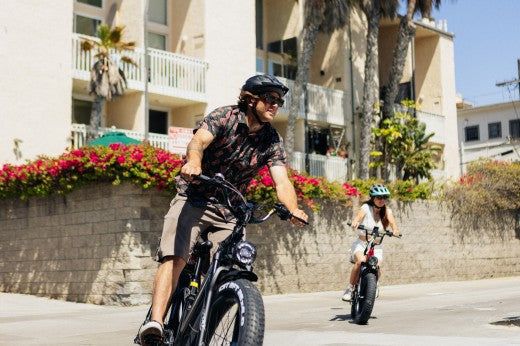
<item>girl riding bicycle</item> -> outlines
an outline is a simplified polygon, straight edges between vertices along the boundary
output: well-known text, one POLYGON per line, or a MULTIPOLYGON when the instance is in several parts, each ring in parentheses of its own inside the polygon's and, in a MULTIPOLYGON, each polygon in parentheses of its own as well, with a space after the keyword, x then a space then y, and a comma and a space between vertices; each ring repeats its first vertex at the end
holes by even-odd
MULTIPOLYGON (((362 224, 370 229, 377 226, 386 231, 389 227, 393 232, 393 236, 400 236, 391 209, 386 206, 386 201, 390 195, 390 191, 383 184, 373 184, 370 189, 370 199, 363 203, 352 223, 352 226, 355 231, 360 224, 362 224)), ((359 275, 361 263, 366 261, 366 256, 363 254, 367 244, 364 231, 358 231, 359 236, 352 245, 351 250, 351 260, 354 264, 351 271, 349 284, 342 297, 342 301, 351 301, 353 288, 359 275)), ((376 245, 374 251, 374 255, 378 258, 379 266, 381 266, 383 255, 383 251, 381 245, 376 245)), ((381 271, 378 272, 379 279, 381 275, 381 271)))

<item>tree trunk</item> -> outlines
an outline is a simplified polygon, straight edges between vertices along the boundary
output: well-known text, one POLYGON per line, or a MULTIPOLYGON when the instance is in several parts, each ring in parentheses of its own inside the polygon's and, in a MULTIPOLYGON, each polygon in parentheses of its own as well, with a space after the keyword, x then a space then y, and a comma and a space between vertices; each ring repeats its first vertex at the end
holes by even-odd
POLYGON ((87 133, 87 143, 99 137, 99 129, 101 125, 101 121, 103 105, 105 99, 102 96, 96 95, 95 99, 92 105, 90 120, 90 127, 87 133))
POLYGON ((289 112, 288 122, 286 130, 285 148, 286 150, 288 163, 291 164, 293 156, 294 148, 296 121, 299 111, 300 100, 304 97, 304 85, 308 84, 310 62, 317 37, 319 23, 309 23, 304 28, 302 32, 302 40, 299 46, 298 62, 296 79, 294 85, 293 90, 290 91, 292 96, 289 112))
MULTIPOLYGON (((401 18, 398 33, 396 45, 393 54, 393 60, 389 78, 389 82, 384 97, 382 111, 382 120, 394 116, 394 104, 398 91, 399 83, 402 77, 407 55, 409 44, 415 33, 415 26, 412 21, 413 13, 415 8, 416 2, 415 0, 408 0, 407 14, 401 18)), ((389 175, 390 153, 386 153, 386 146, 383 145, 383 156, 384 160, 382 168, 383 174, 383 179, 388 182, 389 179, 389 175)))
POLYGON ((359 177, 365 180, 369 178, 369 170, 372 130, 371 132, 373 118, 374 106, 376 101, 377 87, 375 82, 378 63, 378 40, 379 22, 381 11, 376 0, 370 0, 367 5, 363 9, 368 22, 366 55, 362 108, 361 134, 360 153, 359 177))
POLYGON ((407 55, 409 44, 415 33, 415 26, 412 21, 413 12, 415 7, 416 0, 408 0, 407 14, 401 18, 399 28, 396 45, 393 54, 392 66, 390 71, 389 82, 384 98, 383 109, 383 119, 393 116, 393 108, 398 91, 399 83, 402 77, 407 55))

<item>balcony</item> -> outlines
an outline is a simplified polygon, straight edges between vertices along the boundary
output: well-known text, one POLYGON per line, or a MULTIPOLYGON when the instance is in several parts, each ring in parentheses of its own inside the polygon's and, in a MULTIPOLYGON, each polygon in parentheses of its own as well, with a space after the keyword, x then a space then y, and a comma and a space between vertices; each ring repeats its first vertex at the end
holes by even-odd
MULTIPOLYGON (((329 181, 335 181, 346 182, 348 171, 347 164, 348 160, 346 158, 334 157, 328 157, 324 155, 314 154, 308 154, 309 166, 309 174, 313 176, 324 177, 329 181)), ((299 152, 294 152, 293 155, 292 162, 290 166, 300 172, 305 172, 305 153, 299 152)))
MULTIPOLYGON (((309 174, 314 176, 325 177, 328 181, 332 181, 336 180, 342 182, 346 181, 347 173, 347 159, 336 157, 328 157, 323 155, 309 154, 309 174)), ((88 126, 83 124, 72 124, 71 133, 72 147, 78 148, 82 146, 86 145, 86 139, 88 126)), ((161 148, 165 150, 169 149, 168 135, 149 133, 148 140, 152 146, 161 148)), ((144 133, 128 130, 113 128, 99 128, 99 134, 101 135, 107 132, 114 131, 124 132, 129 137, 139 140, 144 140, 144 133)), ((301 172, 305 171, 305 154, 300 152, 294 152, 291 167, 301 172)))
MULTIPOLYGON (((343 126, 346 125, 344 108, 345 102, 345 93, 340 90, 326 88, 309 83, 307 88, 309 98, 307 119, 310 121, 314 121, 343 126)), ((285 96, 285 105, 277 112, 288 116, 292 98, 291 91, 285 96)), ((305 107, 304 100, 302 99, 299 106, 298 118, 305 118, 305 107)), ((280 77, 276 77, 281 81, 288 86, 290 90, 293 90, 295 81, 280 77)))
MULTIPOLYGON (((155 49, 148 48, 148 58, 150 63, 149 92, 170 97, 200 102, 206 102, 206 72, 208 65, 205 61, 155 49)), ((97 38, 75 34, 73 34, 72 43, 73 52, 72 56, 73 78, 88 82, 90 79, 90 69, 95 61, 94 52, 81 50, 81 37, 85 37, 93 40, 97 40, 97 38)), ((133 59, 138 65, 137 67, 126 64, 122 66, 124 72, 128 83, 128 88, 133 90, 144 91, 145 88, 144 69, 145 56, 143 48, 137 48, 133 51, 124 51, 123 54, 133 59)))

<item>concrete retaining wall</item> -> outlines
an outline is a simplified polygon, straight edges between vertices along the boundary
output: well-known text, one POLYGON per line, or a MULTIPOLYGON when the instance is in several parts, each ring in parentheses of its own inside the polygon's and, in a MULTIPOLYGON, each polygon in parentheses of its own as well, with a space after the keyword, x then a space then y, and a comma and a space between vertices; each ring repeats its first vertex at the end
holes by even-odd
MULTIPOLYGON (((153 278, 157 265, 151 258, 155 251, 162 228, 163 217, 167 210, 171 197, 166 194, 142 189, 128 184, 117 186, 101 184, 83 188, 65 196, 0 201, 0 291, 31 294, 88 303, 130 305, 150 302, 153 278)), ((393 204, 400 230, 404 235, 402 239, 385 238, 382 285, 405 283, 450 280, 461 280, 520 275, 520 234, 514 215, 503 215, 494 222, 476 228, 462 220, 454 219, 435 202, 416 202, 412 204, 393 204)), ((258 286, 264 294, 340 290, 344 288, 351 266, 348 261, 350 245, 355 238, 354 232, 346 225, 357 206, 347 207, 324 205, 321 212, 312 215, 312 226, 298 228, 273 218, 260 226, 249 226, 247 238, 257 245, 259 255, 254 268, 259 277, 258 286)))

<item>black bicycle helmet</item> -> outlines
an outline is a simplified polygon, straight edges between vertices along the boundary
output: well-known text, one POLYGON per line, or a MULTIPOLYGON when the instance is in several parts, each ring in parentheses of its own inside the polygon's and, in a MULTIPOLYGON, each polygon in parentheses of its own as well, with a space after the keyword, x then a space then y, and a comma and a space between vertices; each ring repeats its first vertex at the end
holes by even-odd
POLYGON ((254 95, 260 95, 269 92, 273 91, 278 93, 282 97, 290 90, 274 76, 269 74, 264 74, 262 75, 256 75, 247 79, 245 83, 242 87, 242 91, 247 91, 254 95))
POLYGON ((383 196, 389 196, 390 194, 390 192, 386 186, 381 184, 375 184, 373 185, 372 185, 369 192, 370 196, 370 197, 383 196))

